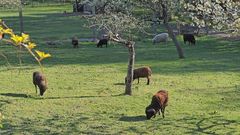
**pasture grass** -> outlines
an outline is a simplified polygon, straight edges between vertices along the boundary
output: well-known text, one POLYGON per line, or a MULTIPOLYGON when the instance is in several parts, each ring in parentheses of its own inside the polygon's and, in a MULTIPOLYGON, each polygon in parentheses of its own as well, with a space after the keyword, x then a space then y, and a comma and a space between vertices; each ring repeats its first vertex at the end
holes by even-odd
MULTIPOLYGON (((149 86, 146 83, 146 79, 140 79, 140 85, 134 80, 133 89, 133 95, 129 96, 123 95, 125 87, 123 83, 127 72, 128 55, 127 49, 117 44, 111 43, 108 48, 96 48, 95 43, 81 43, 80 48, 76 49, 72 48, 70 41, 71 35, 77 35, 80 37, 87 37, 91 36, 91 31, 83 26, 86 22, 83 18, 75 16, 65 16, 61 14, 63 9, 69 11, 71 7, 61 6, 55 7, 38 7, 25 9, 25 31, 29 33, 34 41, 39 45, 40 50, 51 53, 53 57, 43 61, 44 67, 44 72, 47 77, 49 84, 49 88, 43 98, 36 95, 34 87, 32 83, 32 73, 40 69, 31 56, 25 52, 20 53, 22 61, 21 67, 19 64, 15 49, 1 42, 0 51, 6 55, 11 66, 7 65, 6 61, 0 56, 0 111, 4 116, 2 129, 0 129, 0 134, 8 135, 9 134, 169 134, 173 135, 186 134, 240 134, 240 59, 239 55, 240 51, 240 42, 232 41, 224 41, 220 39, 206 36, 201 37, 197 37, 197 46, 190 46, 184 45, 180 37, 178 37, 184 50, 186 58, 179 60, 176 51, 176 49, 170 40, 167 46, 161 45, 152 46, 149 38, 143 41, 137 41, 136 46, 136 58, 135 67, 150 66, 153 71, 152 80, 149 86), (168 90, 170 101, 165 113, 165 120, 159 116, 150 120, 146 120, 145 115, 145 107, 150 103, 152 95, 161 89, 168 90), (45 45, 46 40, 57 40, 62 43, 55 46, 45 45)), ((4 11, 0 16, 12 27, 18 30, 17 14, 4 11)))

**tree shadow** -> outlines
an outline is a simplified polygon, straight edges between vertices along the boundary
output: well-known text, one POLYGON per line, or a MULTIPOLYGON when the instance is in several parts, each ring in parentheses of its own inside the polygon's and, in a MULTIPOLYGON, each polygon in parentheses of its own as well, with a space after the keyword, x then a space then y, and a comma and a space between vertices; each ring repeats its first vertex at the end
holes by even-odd
POLYGON ((221 116, 211 116, 207 117, 204 117, 200 119, 195 118, 191 117, 186 117, 182 119, 176 120, 175 124, 175 127, 187 129, 186 134, 209 134, 214 135, 219 134, 220 131, 225 130, 221 127, 228 128, 228 130, 226 134, 231 134, 236 132, 238 132, 234 130, 230 130, 233 128, 227 126, 236 126, 240 124, 240 123, 235 120, 230 120, 226 119, 221 116), (191 125, 196 125, 194 126, 189 126, 191 125))
POLYGON ((125 85, 125 83, 114 83, 114 85, 125 85))
MULTIPOLYGON (((1 93, 0 95, 10 97, 25 98, 29 98, 37 100, 45 100, 50 99, 48 100, 61 99, 69 99, 84 98, 99 98, 110 97, 114 97, 123 96, 125 95, 124 93, 113 95, 99 96, 95 95, 97 96, 67 96, 59 97, 61 96, 55 97, 49 97, 39 96, 35 96, 19 93, 1 93)), ((1 103, 1 99, 0 101, 1 103)))
POLYGON ((24 98, 28 98, 29 96, 27 94, 17 93, 1 93, 0 95, 4 96, 13 97, 24 98))
POLYGON ((0 110, 1 108, 1 107, 5 105, 6 104, 10 104, 11 102, 7 100, 0 100, 0 110))
POLYGON ((136 122, 143 121, 147 120, 146 117, 147 116, 141 115, 137 116, 124 116, 120 118, 119 117, 119 121, 130 122, 136 122))

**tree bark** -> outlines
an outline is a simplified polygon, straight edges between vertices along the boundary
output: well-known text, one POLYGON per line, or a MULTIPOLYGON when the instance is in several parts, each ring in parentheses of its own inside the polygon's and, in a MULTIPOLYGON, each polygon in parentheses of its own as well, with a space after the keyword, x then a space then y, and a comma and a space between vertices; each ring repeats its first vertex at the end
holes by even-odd
POLYGON ((152 20, 153 20, 152 23, 153 21, 152 26, 152 30, 155 35, 157 35, 157 22, 156 13, 157 12, 153 13, 152 20))
POLYGON ((20 30, 20 34, 24 32, 23 25, 23 20, 22 7, 22 0, 20 0, 19 11, 19 16, 20 30))
POLYGON ((127 75, 127 81, 125 89, 125 94, 128 95, 132 95, 132 86, 133 78, 133 74, 135 59, 135 53, 134 44, 136 43, 132 42, 131 43, 129 42, 128 44, 129 58, 128 70, 127 75))
POLYGON ((129 41, 122 39, 117 35, 115 35, 112 33, 108 35, 111 35, 109 36, 110 40, 112 40, 116 42, 120 43, 126 46, 127 48, 128 46, 129 56, 128 67, 127 76, 127 80, 125 86, 125 95, 132 95, 132 86, 133 78, 133 74, 135 59, 135 47, 134 49, 135 42, 131 41, 129 41))
POLYGON ((184 54, 182 49, 178 41, 177 40, 176 36, 173 32, 172 28, 170 27, 168 23, 165 23, 165 27, 167 28, 168 32, 174 43, 176 47, 178 54, 178 55, 180 59, 184 58, 184 54))
POLYGON ((168 32, 174 43, 176 47, 178 54, 178 55, 180 59, 184 58, 184 54, 182 49, 178 41, 177 40, 176 36, 173 32, 173 30, 169 25, 168 21, 169 21, 168 13, 168 9, 166 5, 162 3, 161 2, 163 17, 164 21, 163 21, 166 28, 167 28, 168 32))

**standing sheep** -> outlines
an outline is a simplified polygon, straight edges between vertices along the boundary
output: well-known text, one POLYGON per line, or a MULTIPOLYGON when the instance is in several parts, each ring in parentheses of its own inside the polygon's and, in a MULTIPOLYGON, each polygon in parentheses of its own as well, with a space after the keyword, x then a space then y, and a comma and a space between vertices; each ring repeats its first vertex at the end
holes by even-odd
POLYGON ((76 36, 72 38, 72 42, 73 48, 78 48, 78 43, 79 45, 78 41, 79 42, 76 36))
MULTIPOLYGON (((151 68, 149 67, 140 67, 142 68, 134 69, 133 74, 133 80, 138 79, 138 85, 139 83, 139 78, 147 78, 147 85, 149 85, 150 81, 150 77, 152 73, 151 68)), ((125 85, 127 81, 127 77, 125 77, 125 85)))
POLYGON ((108 39, 102 39, 100 40, 99 41, 97 45, 98 49, 100 46, 102 49, 102 45, 106 44, 104 45, 106 45, 106 49, 108 44, 108 39))
POLYGON ((169 35, 167 34, 169 33, 162 33, 157 35, 152 39, 153 45, 156 43, 165 42, 166 45, 169 35))
POLYGON ((33 75, 33 83, 35 86, 36 92, 37 94, 37 85, 40 91, 40 94, 42 97, 47 88, 47 82, 46 78, 42 73, 38 72, 34 72, 33 75))
POLYGON ((195 45, 196 41, 194 35, 192 34, 183 34, 184 45, 185 44, 187 43, 185 42, 189 42, 189 46, 191 44, 195 45))
POLYGON ((152 98, 151 104, 148 106, 147 106, 145 111, 147 119, 151 119, 154 115, 154 118, 158 112, 160 116, 160 110, 162 114, 163 119, 165 117, 164 114, 165 108, 168 104, 168 92, 164 90, 161 90, 157 92, 152 98))

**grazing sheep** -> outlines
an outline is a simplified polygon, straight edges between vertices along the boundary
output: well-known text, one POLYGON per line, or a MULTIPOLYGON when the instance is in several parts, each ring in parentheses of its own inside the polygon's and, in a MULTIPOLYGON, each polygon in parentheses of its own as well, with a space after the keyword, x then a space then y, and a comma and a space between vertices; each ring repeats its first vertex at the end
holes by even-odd
POLYGON ((169 36, 168 33, 162 33, 157 35, 152 39, 153 45, 156 43, 165 42, 166 44, 169 36))
POLYGON ((46 78, 42 73, 38 72, 34 72, 33 75, 33 83, 35 86, 36 92, 37 94, 37 85, 40 91, 40 94, 42 97, 47 88, 47 82, 46 78))
POLYGON ((148 106, 147 106, 145 111, 147 119, 151 119, 154 115, 154 119, 156 115, 158 112, 160 116, 160 110, 162 114, 163 119, 165 117, 164 114, 165 108, 168 104, 168 92, 164 90, 161 90, 157 92, 152 98, 151 104, 148 106))
POLYGON ((79 42, 77 38, 78 37, 74 37, 73 36, 72 41, 73 48, 78 48, 78 43, 79 45, 78 41, 79 42))
MULTIPOLYGON (((152 73, 151 68, 149 67, 140 67, 142 68, 134 69, 133 74, 133 80, 138 79, 138 85, 139 83, 139 78, 147 78, 147 85, 149 85, 150 81, 150 77, 152 73)), ((127 77, 125 77, 125 85, 127 81, 127 77)))
POLYGON ((104 45, 105 43, 107 49, 108 39, 102 39, 100 40, 99 41, 97 45, 98 49, 100 46, 102 49, 102 45, 104 45))
POLYGON ((195 45, 196 40, 195 39, 194 35, 192 34, 183 34, 184 45, 185 44, 187 43, 185 42, 189 42, 189 46, 191 44, 195 45))

